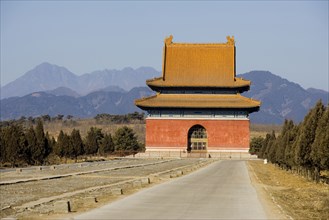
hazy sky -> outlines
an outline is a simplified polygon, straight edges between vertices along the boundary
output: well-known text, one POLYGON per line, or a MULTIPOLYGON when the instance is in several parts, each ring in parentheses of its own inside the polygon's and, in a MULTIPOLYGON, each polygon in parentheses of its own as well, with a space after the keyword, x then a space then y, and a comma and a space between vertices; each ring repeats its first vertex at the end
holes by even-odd
POLYGON ((161 70, 163 39, 172 33, 174 42, 226 42, 226 35, 234 35, 236 41, 237 55, 237 74, 255 70, 267 70, 284 78, 298 83, 305 88, 312 87, 328 90, 328 1, 230 1, 171 1, 165 2, 135 1, 6 1, 1 0, 1 82, 2 86, 14 80, 39 64, 45 61, 65 67, 74 73, 79 75, 97 70, 108 69, 121 69, 128 66, 135 68, 142 66, 149 66, 161 70))

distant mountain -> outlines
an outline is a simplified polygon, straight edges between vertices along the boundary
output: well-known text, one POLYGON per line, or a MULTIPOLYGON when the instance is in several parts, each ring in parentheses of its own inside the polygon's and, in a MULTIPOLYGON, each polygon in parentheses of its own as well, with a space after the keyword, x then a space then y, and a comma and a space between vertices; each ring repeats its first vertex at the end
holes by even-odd
POLYGON ((42 63, 26 73, 21 77, 10 83, 2 87, 1 88, 1 98, 4 98, 16 96, 23 96, 29 94, 33 92, 40 91, 52 90, 61 87, 66 87, 71 89, 77 91, 78 85, 77 76, 65 68, 47 63, 42 63))
MULTIPOLYGON (((136 111, 141 111, 133 104, 135 99, 153 94, 151 90, 145 87, 144 88, 146 79, 161 76, 161 73, 150 67, 142 67, 137 69, 125 68, 122 70, 110 70, 96 71, 89 74, 85 74, 81 76, 77 76, 63 67, 58 66, 47 63, 43 63, 27 73, 23 76, 1 88, 2 97, 9 97, 1 100, 1 120, 12 119, 18 118, 22 116, 36 116, 46 114, 55 116, 59 114, 70 115, 77 117, 92 117, 100 113, 119 114, 123 114, 136 111), (11 97, 12 96, 24 96, 22 97, 11 97)), ((321 98, 324 104, 328 104, 328 91, 311 88, 306 90, 299 85, 282 78, 267 71, 252 71, 236 76, 251 80, 252 83, 250 91, 242 93, 242 95, 262 101, 260 111, 250 115, 251 122, 255 123, 276 124, 281 124, 285 118, 292 119, 296 122, 302 121, 304 117, 312 106, 321 98)))
POLYGON ((81 86, 80 90, 76 90, 81 94, 87 94, 91 91, 99 90, 105 88, 109 86, 117 86, 127 91, 128 91, 135 87, 145 86, 145 80, 161 75, 159 74, 161 73, 150 67, 141 67, 137 69, 132 68, 128 67, 121 70, 109 70, 95 71, 91 73, 83 75, 79 77, 79 83, 81 86))
POLYGON ((111 92, 120 92, 124 93, 127 91, 118 86, 109 86, 101 89, 100 90, 100 91, 111 92))
POLYGON ((328 92, 324 91, 324 90, 312 88, 308 88, 307 91, 308 92, 315 95, 321 95, 325 97, 327 96, 328 92))
POLYGON ((153 91, 146 87, 133 88, 128 92, 113 92, 99 91, 91 93, 85 96, 75 98, 75 97, 63 95, 64 96, 58 96, 44 92, 38 92, 32 93, 23 97, 13 97, 1 100, 1 120, 16 119, 20 118, 22 116, 28 117, 30 116, 34 117, 47 114, 51 116, 55 116, 59 114, 67 115, 71 115, 82 118, 93 117, 100 113, 119 114, 125 114, 140 110, 134 104, 133 100, 145 96, 153 95, 153 91))
POLYGON ((64 87, 59 87, 53 90, 43 91, 46 93, 51 94, 57 96, 64 96, 79 97, 80 95, 78 93, 71 89, 64 87))
POLYGON ((10 83, 2 87, 1 88, 1 99, 17 96, 24 96, 34 92, 54 90, 60 87, 64 87, 72 90, 79 94, 84 95, 103 89, 109 88, 115 86, 119 90, 124 90, 128 91, 135 87, 141 86, 145 86, 145 80, 160 75, 160 73, 151 67, 141 67, 137 69, 133 69, 129 67, 121 70, 108 70, 96 71, 79 76, 76 75, 63 67, 47 63, 42 63, 26 73, 21 77, 10 83))
POLYGON ((246 96, 263 102, 259 112, 250 114, 250 118, 253 123, 277 124, 281 124, 286 118, 294 120, 296 122, 301 122, 311 107, 313 107, 317 101, 321 99, 324 104, 328 104, 328 99, 329 93, 326 91, 315 89, 304 89, 299 85, 282 78, 267 71, 252 71, 237 76, 252 81, 251 90, 242 94, 246 96))

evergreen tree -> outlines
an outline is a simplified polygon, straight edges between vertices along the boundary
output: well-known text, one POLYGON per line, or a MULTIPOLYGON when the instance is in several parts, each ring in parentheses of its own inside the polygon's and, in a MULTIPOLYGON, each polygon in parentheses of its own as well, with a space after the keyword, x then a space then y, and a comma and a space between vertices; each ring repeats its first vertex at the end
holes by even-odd
POLYGON ((11 124, 13 125, 8 126, 3 129, 2 136, 3 139, 2 142, 4 145, 4 161, 6 162, 10 162, 12 166, 12 167, 16 166, 18 161, 22 158, 23 154, 23 150, 26 146, 25 133, 24 135, 23 128, 19 125, 11 124))
POLYGON ((54 149, 54 153, 60 157, 70 157, 70 144, 71 146, 70 140, 70 136, 65 133, 61 130, 58 136, 56 144, 54 149))
POLYGON ((311 158, 313 162, 313 164, 316 170, 316 179, 318 180, 319 175, 321 170, 329 170, 329 108, 328 106, 320 119, 315 133, 315 137, 314 141, 312 145, 311 154, 311 158))
POLYGON ((275 155, 276 163, 278 163, 280 167, 286 166, 285 157, 285 152, 287 145, 287 140, 289 133, 290 128, 291 130, 291 125, 290 121, 287 120, 286 119, 282 128, 281 133, 278 137, 276 141, 276 153, 275 155))
POLYGON ((295 166, 294 159, 294 155, 295 149, 294 151, 293 145, 296 140, 296 139, 298 132, 298 126, 295 126, 292 120, 291 119, 288 123, 288 127, 286 132, 284 133, 283 140, 282 140, 284 145, 285 145, 284 161, 287 168, 290 169, 295 166))
POLYGON ((249 154, 256 154, 258 155, 260 150, 261 150, 263 142, 264 142, 264 138, 260 136, 258 137, 254 137, 251 139, 249 152, 251 153, 249 154))
POLYGON ((140 147, 133 129, 130 128, 126 126, 119 128, 115 133, 114 139, 115 149, 117 151, 135 151, 139 150, 140 147))
POLYGON ((267 159, 272 162, 274 161, 275 153, 275 148, 274 144, 276 139, 275 132, 273 131, 272 130, 271 134, 267 135, 265 141, 266 147, 265 154, 267 159))
POLYGON ((32 153, 35 148, 36 148, 37 144, 37 140, 35 132, 33 126, 31 126, 27 131, 26 133, 27 147, 25 151, 26 159, 28 162, 28 164, 35 164, 34 158, 32 157, 32 153))
POLYGON ((49 152, 48 146, 48 142, 45 136, 42 120, 38 120, 37 123, 35 130, 36 140, 37 140, 37 144, 31 148, 31 152, 32 160, 33 160, 35 164, 42 164, 44 160, 47 155, 47 152, 49 152))
POLYGON ((101 142, 99 146, 99 153, 102 155, 109 154, 107 153, 112 153, 114 150, 114 146, 113 141, 111 135, 112 134, 105 134, 104 137, 101 142))
POLYGON ((48 148, 46 148, 46 156, 47 156, 52 153, 55 146, 56 141, 55 141, 54 137, 50 137, 50 136, 48 132, 46 132, 45 137, 48 144, 48 148))
POLYGON ((99 145, 104 136, 101 130, 101 129, 95 127, 91 127, 87 134, 86 138, 85 139, 85 150, 86 154, 95 154, 97 153, 99 149, 99 145))
POLYGON ((276 132, 272 131, 271 136, 271 138, 268 144, 268 148, 267 146, 268 151, 267 153, 269 161, 272 163, 276 163, 277 162, 276 159, 276 154, 277 146, 278 144, 276 138, 275 133, 276 132))
POLYGON ((266 136, 262 143, 262 146, 259 152, 258 157, 266 159, 264 158, 267 158, 267 149, 268 143, 270 139, 271 135, 270 134, 266 134, 266 136))
POLYGON ((295 143, 295 161, 298 166, 308 171, 307 175, 309 178, 311 169, 312 169, 313 163, 311 156, 311 149, 315 138, 315 134, 319 119, 320 119, 325 109, 321 101, 319 101, 316 105, 307 115, 301 125, 300 132, 298 138, 295 143))
POLYGON ((71 133, 70 142, 69 154, 71 158, 75 158, 77 161, 77 158, 78 156, 83 154, 83 147, 84 149, 83 143, 79 130, 73 129, 71 133))
POLYGON ((66 158, 70 158, 71 156, 71 139, 69 135, 65 133, 64 133, 61 145, 62 147, 63 156, 66 158))
POLYGON ((64 149, 63 151, 64 145, 64 134, 63 130, 60 130, 60 132, 57 138, 57 141, 54 148, 54 152, 57 156, 62 157, 64 156, 64 149))
POLYGON ((4 137, 3 139, 4 135, 3 129, 4 128, 0 127, 0 163, 4 163, 5 161, 5 146, 4 137))

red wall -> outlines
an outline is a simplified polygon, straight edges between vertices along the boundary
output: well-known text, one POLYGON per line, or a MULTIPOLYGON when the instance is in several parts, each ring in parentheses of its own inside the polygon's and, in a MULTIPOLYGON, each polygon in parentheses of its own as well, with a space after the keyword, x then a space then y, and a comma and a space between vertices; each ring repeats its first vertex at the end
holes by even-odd
POLYGON ((164 148, 180 148, 185 150, 187 148, 188 136, 188 130, 193 126, 197 124, 201 125, 207 130, 208 140, 208 150, 235 149, 249 149, 249 120, 215 120, 197 119, 193 120, 175 119, 150 119, 150 118, 146 120, 146 148, 150 147, 155 148, 155 147, 164 148))

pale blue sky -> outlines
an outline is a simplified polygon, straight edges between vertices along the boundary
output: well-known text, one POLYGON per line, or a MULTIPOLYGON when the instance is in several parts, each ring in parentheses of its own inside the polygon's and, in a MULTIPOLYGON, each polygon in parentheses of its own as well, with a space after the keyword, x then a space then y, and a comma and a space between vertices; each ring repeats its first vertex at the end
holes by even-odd
POLYGON ((305 88, 312 87, 328 90, 328 1, 189 1, 151 2, 147 1, 5 1, 1 0, 1 82, 2 86, 14 80, 39 64, 46 61, 60 66, 64 66, 77 75, 103 69, 121 69, 128 66, 135 68, 142 66, 149 66, 161 70, 163 39, 172 33, 174 42, 226 42, 226 35, 234 35, 236 40, 237 54, 237 74, 255 70, 267 70, 284 78, 298 83, 305 88))

